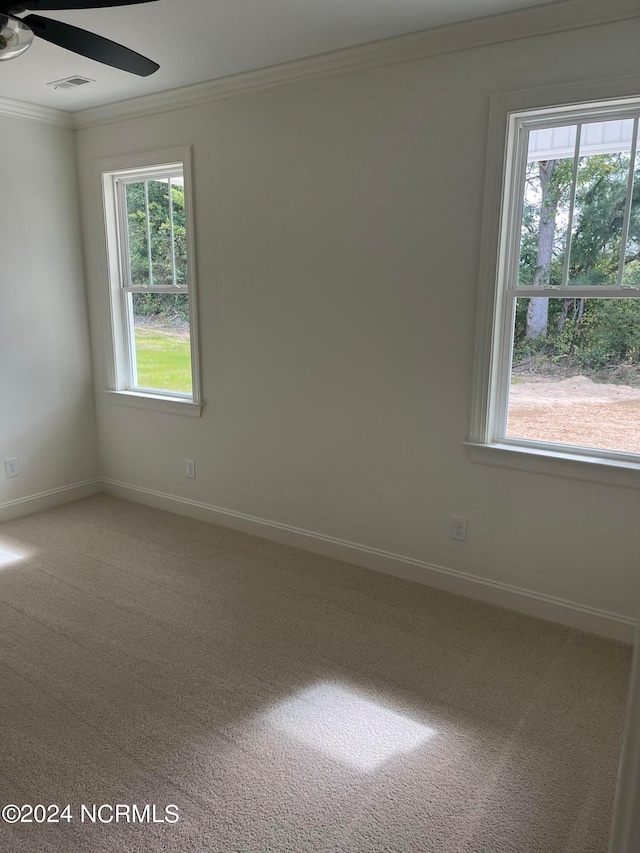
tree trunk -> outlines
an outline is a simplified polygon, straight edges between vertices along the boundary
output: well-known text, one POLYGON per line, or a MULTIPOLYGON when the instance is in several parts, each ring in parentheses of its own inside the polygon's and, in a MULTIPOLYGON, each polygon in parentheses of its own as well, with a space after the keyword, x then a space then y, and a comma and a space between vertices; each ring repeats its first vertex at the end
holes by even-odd
POLYGON ((560 332, 564 330, 568 316, 569 307, 574 300, 570 298, 564 300, 562 311, 557 326, 557 330, 560 332))
MULTIPOLYGON (((541 288, 549 285, 555 233, 556 219, 559 197, 557 188, 550 182, 558 164, 558 160, 540 161, 539 169, 541 192, 541 212, 538 233, 538 239, 536 269, 533 277, 532 286, 541 288)), ((547 297, 531 297, 527 311, 526 338, 534 339, 547 335, 549 301, 547 297)))

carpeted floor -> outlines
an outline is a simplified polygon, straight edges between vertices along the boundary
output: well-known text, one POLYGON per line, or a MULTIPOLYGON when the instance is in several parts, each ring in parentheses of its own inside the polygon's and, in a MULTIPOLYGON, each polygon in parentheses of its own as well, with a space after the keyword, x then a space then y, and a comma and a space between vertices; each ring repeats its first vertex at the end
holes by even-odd
POLYGON ((256 538, 101 495, 0 526, 0 804, 70 804, 71 822, 0 824, 1 851, 224 853, 299 851, 325 853, 606 853, 631 654, 625 646, 256 538), (108 821, 116 804, 130 807, 157 804, 156 822, 165 817, 168 803, 178 806, 179 822, 129 823, 124 809, 118 822, 92 823, 82 806, 106 805, 99 814, 108 821))

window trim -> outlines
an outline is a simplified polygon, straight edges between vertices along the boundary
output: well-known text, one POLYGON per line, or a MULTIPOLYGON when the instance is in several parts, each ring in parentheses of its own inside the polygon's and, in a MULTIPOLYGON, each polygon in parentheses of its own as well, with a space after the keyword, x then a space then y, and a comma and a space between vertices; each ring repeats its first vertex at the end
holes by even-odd
POLYGON ((517 140, 512 130, 525 112, 537 111, 536 124, 540 125, 546 112, 556 123, 558 115, 567 116, 610 113, 622 118, 625 110, 637 112, 640 107, 640 78, 632 77, 494 95, 490 101, 489 125, 482 226, 478 306, 477 311, 470 427, 466 445, 472 461, 534 472, 640 488, 640 455, 500 437, 498 433, 499 418, 504 416, 505 396, 501 394, 501 381, 504 374, 506 306, 510 304, 503 296, 505 275, 515 243, 512 237, 514 227, 519 230, 519 222, 513 214, 515 194, 513 187, 518 178, 517 140))
POLYGON ((105 308, 108 328, 107 393, 109 399, 122 404, 160 411, 200 416, 202 408, 196 270, 194 200, 192 173, 191 148, 187 147, 123 156, 99 162, 98 166, 100 178, 106 251, 106 275, 108 284, 105 308), (151 171, 163 176, 179 167, 182 169, 185 191, 186 246, 187 256, 187 286, 183 290, 189 294, 189 312, 192 380, 192 394, 142 388, 133 385, 129 373, 131 361, 126 332, 129 326, 124 317, 127 295, 130 291, 125 284, 128 275, 125 271, 126 251, 122 252, 121 247, 126 245, 123 219, 117 215, 124 181, 117 179, 148 178, 151 171))

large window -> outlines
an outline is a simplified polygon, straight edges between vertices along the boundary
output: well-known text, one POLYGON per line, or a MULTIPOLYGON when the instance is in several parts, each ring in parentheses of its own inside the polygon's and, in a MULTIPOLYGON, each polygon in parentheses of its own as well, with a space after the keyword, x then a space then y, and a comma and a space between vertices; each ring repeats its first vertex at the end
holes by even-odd
POLYGON ((489 365, 481 392, 485 398, 480 405, 476 400, 474 438, 477 443, 619 464, 640 465, 640 163, 639 132, 640 102, 626 101, 516 112, 509 114, 495 278, 489 365))
POLYGON ((109 248, 113 345, 113 391, 135 398, 159 399, 165 403, 199 403, 196 348, 192 245, 188 197, 190 188, 183 159, 175 162, 165 162, 103 172, 105 207, 109 248))

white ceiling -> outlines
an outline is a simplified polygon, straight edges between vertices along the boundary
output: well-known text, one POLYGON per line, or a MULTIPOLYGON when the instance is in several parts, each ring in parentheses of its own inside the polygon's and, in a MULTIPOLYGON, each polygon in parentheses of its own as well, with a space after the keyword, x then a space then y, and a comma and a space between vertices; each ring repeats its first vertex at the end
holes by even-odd
POLYGON ((0 97, 74 111, 247 71, 405 33, 548 2, 544 0, 159 0, 137 6, 44 14, 111 38, 161 63, 160 71, 144 79, 94 62, 37 39, 25 55, 0 64, 0 97), (80 89, 52 90, 46 83, 79 74, 97 81, 80 89))

